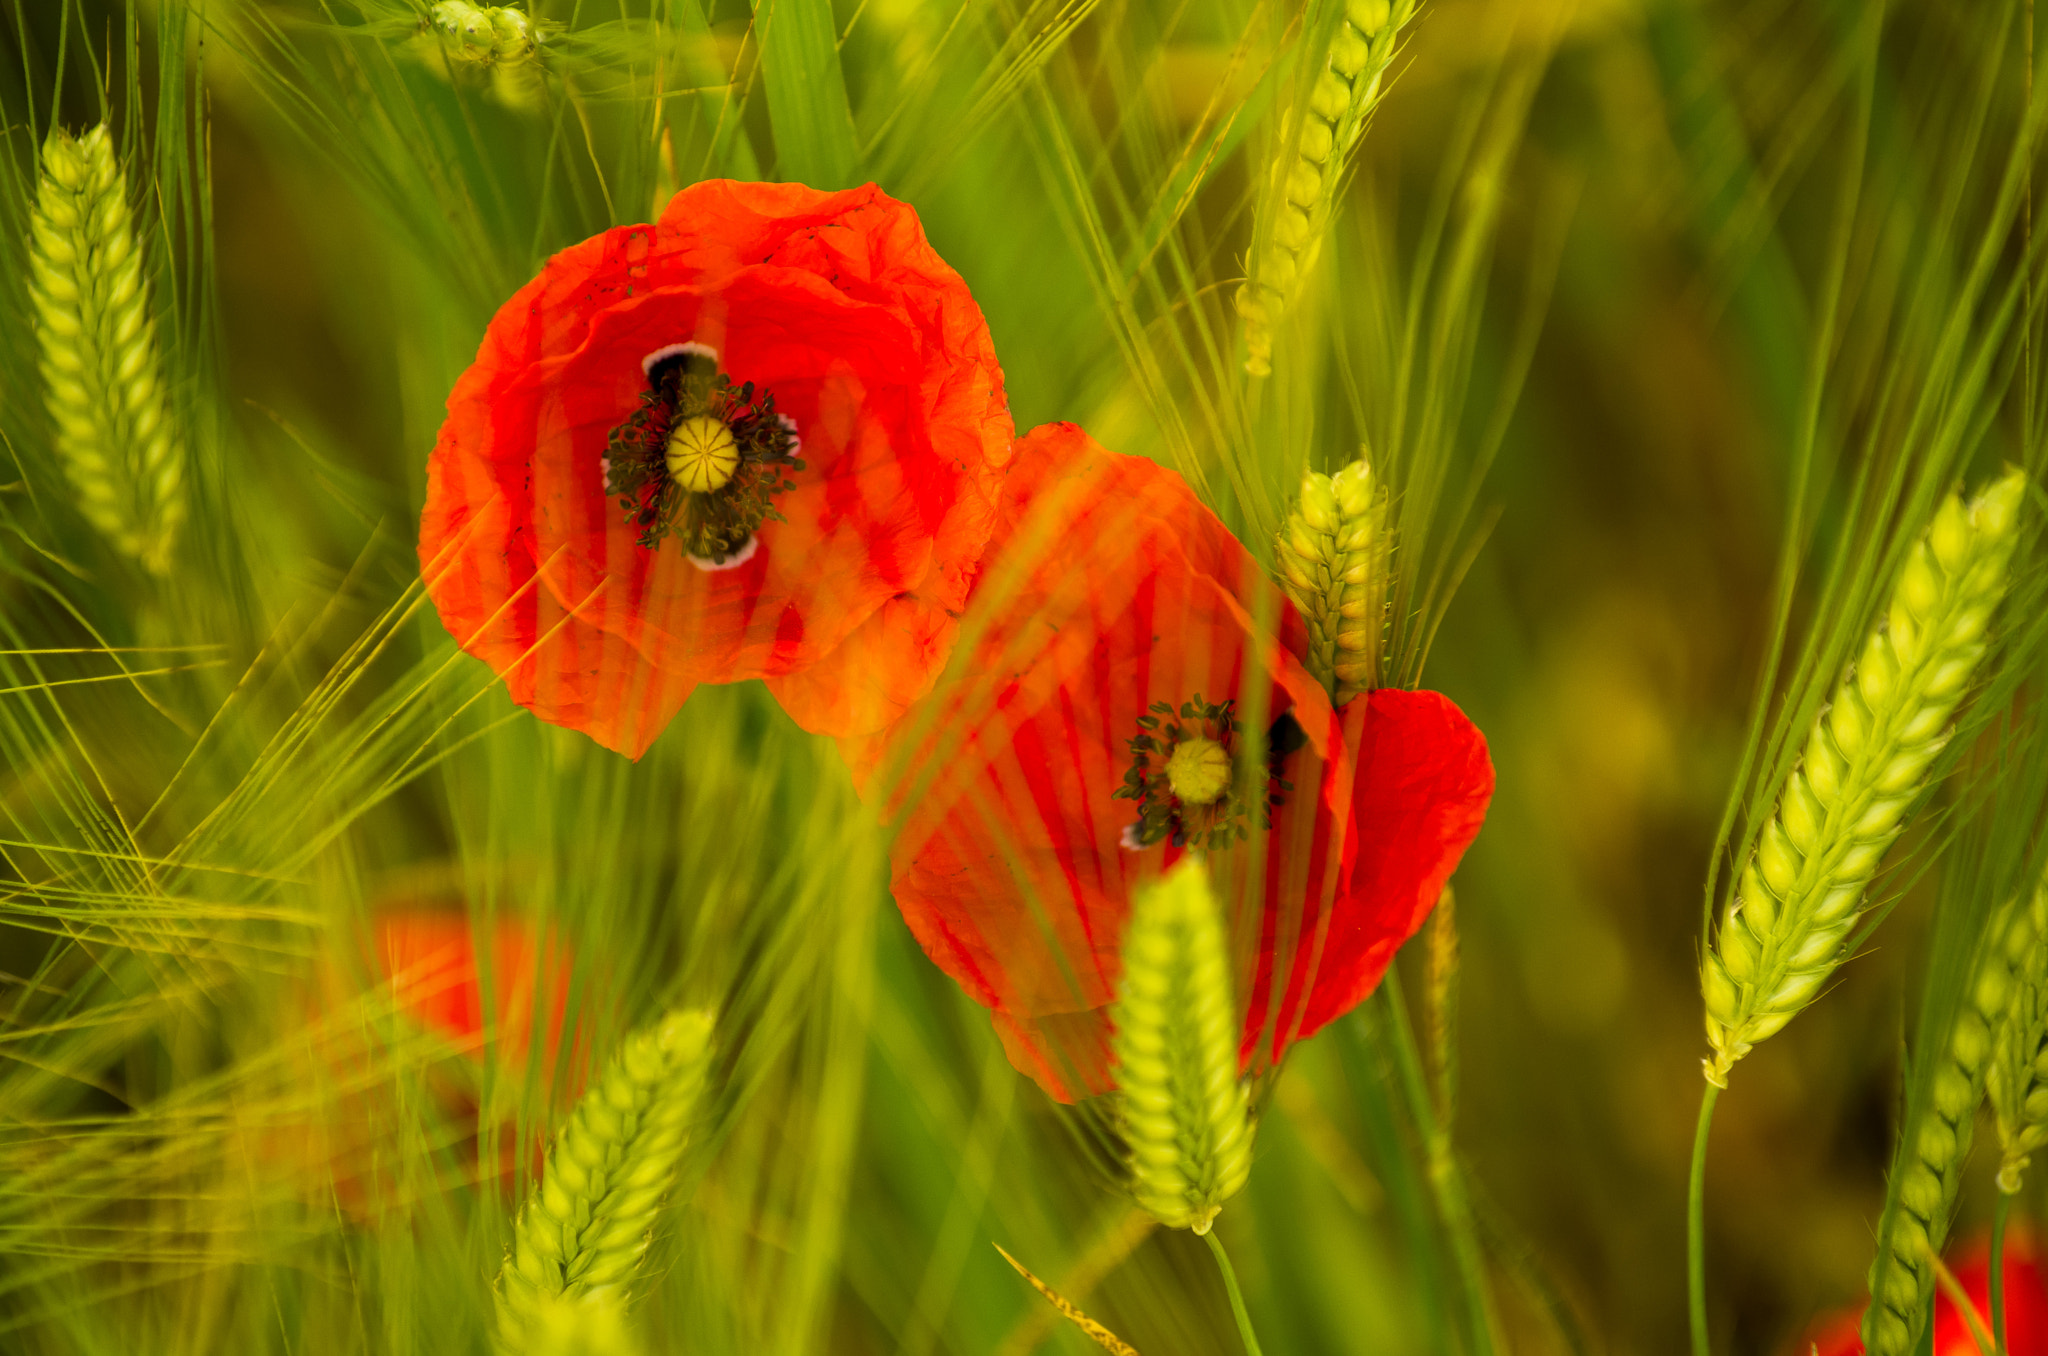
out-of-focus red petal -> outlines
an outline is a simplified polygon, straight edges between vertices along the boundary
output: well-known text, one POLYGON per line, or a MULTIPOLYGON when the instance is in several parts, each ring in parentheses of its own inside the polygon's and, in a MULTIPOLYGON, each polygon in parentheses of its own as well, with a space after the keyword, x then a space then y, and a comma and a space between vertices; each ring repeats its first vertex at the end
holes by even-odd
MULTIPOLYGON (((2008 1347, 2009 1356, 2048 1356, 2048 1286, 2031 1240, 2018 1234, 2008 1236, 2003 1262, 2008 1347)), ((1820 1356, 1862 1356, 1865 1350, 1860 1331, 1862 1308, 1840 1311, 1817 1323, 1792 1349, 1799 1356, 1817 1348, 1820 1356)), ((1968 1321, 1944 1290, 1936 1289, 1933 1341, 1934 1356, 1977 1356, 1979 1349, 1968 1321)), ((1990 1272, 1988 1238, 1979 1237, 1963 1252, 1961 1261, 1953 1265, 1954 1273, 1986 1331, 1991 1331, 1989 1291, 1990 1272)))
POLYGON ((914 213, 871 187, 828 195, 797 186, 711 182, 683 190, 653 226, 621 227, 564 251, 500 310, 454 393, 431 463, 420 550, 430 594, 456 638, 509 679, 515 700, 637 757, 698 682, 797 675, 839 650, 880 612, 913 628, 909 637, 874 636, 851 651, 914 670, 873 673, 842 662, 794 687, 797 720, 820 733, 846 734, 926 688, 944 657, 931 622, 959 609, 990 526, 1013 435, 991 339, 964 283, 928 247, 914 213), (674 544, 647 550, 603 489, 608 434, 639 406, 647 355, 685 341, 710 345, 734 381, 757 383, 797 425, 805 467, 760 530, 754 558, 729 570, 702 571, 674 544))
MULTIPOLYGON (((462 914, 435 910, 399 910, 378 915, 372 931, 377 974, 392 986, 399 1003, 418 1020, 460 1044, 477 1041, 485 1032, 485 977, 480 971, 472 922, 462 914)), ((540 1014, 544 1064, 551 1068, 560 1046, 570 975, 569 957, 557 938, 517 918, 498 919, 490 935, 489 993, 492 1030, 507 1061, 522 1061, 540 1014)))

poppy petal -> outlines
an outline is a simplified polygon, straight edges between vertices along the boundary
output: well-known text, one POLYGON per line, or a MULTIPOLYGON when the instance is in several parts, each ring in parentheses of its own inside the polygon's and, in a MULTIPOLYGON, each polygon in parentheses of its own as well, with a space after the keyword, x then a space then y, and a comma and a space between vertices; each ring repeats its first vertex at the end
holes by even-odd
POLYGON ((507 677, 515 701, 637 757, 697 683, 798 676, 843 649, 842 661, 790 686, 796 719, 823 734, 858 734, 926 689, 945 658, 945 618, 959 609, 990 526, 1013 435, 991 339, 964 283, 929 249, 913 211, 871 187, 840 193, 717 181, 684 189, 653 226, 620 227, 561 252, 499 311, 453 394, 430 466, 420 552, 429 592, 457 641, 507 677), (686 343, 706 348, 735 383, 753 383, 797 435, 802 463, 732 568, 708 569, 672 542, 649 547, 606 488, 612 434, 647 400, 647 359, 686 343), (881 633, 845 646, 879 616, 881 633))
POLYGON ((1132 759, 1131 741, 1155 702, 1234 699, 1251 720, 1294 715, 1311 749, 1349 767, 1325 693, 1299 664, 1300 623, 1257 566, 1178 476, 1148 461, 1107 452, 1072 425, 1050 425, 1020 441, 991 545, 961 630, 955 672, 881 738, 841 742, 857 777, 900 823, 892 860, 896 900, 928 955, 993 1012, 1013 1061, 1058 1097, 1101 1088, 1106 1078, 1106 1006, 1114 995, 1130 893, 1180 855, 1169 843, 1136 852, 1127 845, 1137 806, 1117 795, 1132 759), (1276 618, 1278 634, 1254 623, 1258 615, 1276 618))
MULTIPOLYGON (((1270 917, 1253 986, 1246 1037, 1248 1059, 1262 1030, 1270 1035, 1262 1056, 1276 1064, 1293 1041, 1307 1038, 1357 1005, 1376 988, 1397 950, 1420 928, 1483 823, 1494 787, 1494 772, 1483 735, 1446 696, 1430 691, 1380 689, 1347 703, 1339 715, 1352 769, 1330 771, 1307 837, 1310 844, 1342 844, 1327 914, 1315 906, 1325 892, 1312 890, 1291 895, 1309 903, 1305 915, 1283 943, 1277 915, 1270 917), (1286 956, 1287 994, 1279 1012, 1265 1020, 1271 977, 1286 956), (1348 796, 1339 796, 1329 783, 1352 777, 1348 796)), ((1283 840, 1296 830, 1289 820, 1309 818, 1305 801, 1277 811, 1275 835, 1283 840)))

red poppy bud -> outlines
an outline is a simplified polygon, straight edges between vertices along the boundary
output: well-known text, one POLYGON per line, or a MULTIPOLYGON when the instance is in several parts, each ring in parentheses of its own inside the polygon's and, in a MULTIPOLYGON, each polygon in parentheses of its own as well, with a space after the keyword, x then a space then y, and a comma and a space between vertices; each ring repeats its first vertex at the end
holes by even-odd
POLYGON ((870 186, 834 194, 788 185, 708 182, 683 190, 654 225, 619 227, 558 253, 490 322, 475 363, 457 382, 430 466, 419 548, 427 589, 456 640, 503 675, 516 702, 633 757, 642 753, 698 683, 765 677, 804 727, 841 736, 879 728, 931 685, 986 537, 1013 434, 989 332, 962 280, 928 247, 914 212, 870 186))

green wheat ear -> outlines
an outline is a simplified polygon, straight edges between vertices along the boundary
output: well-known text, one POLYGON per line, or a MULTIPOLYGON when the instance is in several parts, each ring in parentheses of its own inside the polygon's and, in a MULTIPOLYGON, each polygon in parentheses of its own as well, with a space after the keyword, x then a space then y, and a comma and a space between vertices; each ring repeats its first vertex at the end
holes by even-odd
POLYGON ((2002 1022, 1998 1025, 1986 1083, 2001 1143, 2001 1164, 1996 1180, 2002 1193, 2017 1194, 2032 1152, 2048 1143, 2048 876, 2036 885, 2025 907, 2013 906, 2003 939, 2005 957, 2013 978, 2013 994, 2002 1022))
POLYGON ((516 65, 536 58, 546 37, 544 28, 533 21, 527 13, 514 7, 477 5, 466 0, 439 0, 429 8, 429 26, 442 37, 447 51, 455 60, 482 65, 501 64, 516 65))
POLYGON ((1246 371, 1257 378, 1271 374, 1272 329, 1292 301, 1318 256, 1338 190, 1376 101, 1400 31, 1415 14, 1415 0, 1345 0, 1328 45, 1319 55, 1307 105, 1283 122, 1279 138, 1280 152, 1270 169, 1257 206, 1250 275, 1235 297, 1247 346, 1246 371))
POLYGON ((1996 916, 1980 943, 1967 990, 1933 1074, 1929 1100, 1910 1132, 1913 1138, 1902 1154, 1889 1190, 1895 1206, 1884 1215, 1869 1279, 1873 1301, 1862 1322, 1866 1351, 1872 1356, 1902 1356, 1909 1351, 1936 1284, 1936 1266, 1944 1243, 1995 1044, 1994 1034, 2006 1021, 2015 989, 2015 975, 2008 946, 2010 905, 1996 916))
POLYGON ((1338 705, 1376 685, 1385 629, 1386 595, 1392 540, 1388 527, 1388 494, 1362 458, 1332 476, 1310 471, 1276 538, 1276 558, 1283 587, 1307 620, 1310 636, 1308 667, 1330 690, 1338 705))
POLYGON ((1248 1174, 1252 1136, 1244 1091, 1237 1077, 1236 1027, 1222 922, 1203 862, 1192 856, 1136 898, 1123 949, 1124 978, 1113 1011, 1113 1044, 1136 1201, 1163 1224, 1206 1233, 1224 1201, 1242 1187, 1248 1174))
POLYGON ((1747 864, 1701 968, 1707 1031, 1714 1053, 1704 1064, 1708 1080, 1723 1087, 1732 1065, 1811 1002, 1837 966, 1871 879, 1949 735, 1949 720, 1983 654, 1989 618, 2003 595, 2026 480, 2014 469, 1967 506, 1953 493, 1940 507, 1924 537, 1912 546, 1885 614, 1818 718, 1747 864))
POLYGON ((640 1356, 642 1348, 626 1324, 619 1305, 606 1296, 571 1297, 561 1295, 544 1298, 535 1308, 525 1345, 526 1356, 640 1356))
POLYGON ((104 123, 77 139, 57 128, 44 144, 36 203, 31 214, 29 288, 36 319, 46 403, 56 430, 56 447, 85 517, 119 549, 159 574, 167 569, 172 544, 185 512, 184 458, 170 421, 149 303, 122 176, 104 123))
POLYGON ((673 1011, 653 1026, 630 1035, 595 1087, 583 1097, 553 1146, 543 1176, 519 1215, 514 1248, 498 1275, 497 1306, 501 1347, 506 1351, 535 1353, 548 1325, 542 1321, 553 1307, 585 1300, 616 1301, 644 1255, 659 1206, 673 1184, 710 1058, 712 1019, 702 1011, 673 1011))

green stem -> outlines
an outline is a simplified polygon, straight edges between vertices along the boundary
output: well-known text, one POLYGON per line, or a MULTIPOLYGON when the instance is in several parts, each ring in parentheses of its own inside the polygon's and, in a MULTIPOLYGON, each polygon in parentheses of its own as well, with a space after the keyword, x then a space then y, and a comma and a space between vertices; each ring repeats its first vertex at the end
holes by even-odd
POLYGON ((1262 1356, 1262 1352, 1253 1330, 1235 1273, 1218 1233, 1212 1228, 1203 1235, 1218 1263, 1247 1356, 1262 1356))
POLYGON ((2004 1241, 2011 1200, 2010 1194, 2000 1190, 1995 1199, 1989 1258, 1989 1288, 1992 1329, 1996 1356, 2005 1356, 2008 1351, 2005 1308, 2004 1267, 2004 1241))
POLYGON ((1410 1113, 1423 1142, 1427 1174, 1450 1247, 1465 1299, 1469 1350, 1480 1356, 1492 1356, 1502 1346, 1497 1340, 1484 1258, 1449 1131, 1438 1118, 1396 971, 1389 967, 1377 998, 1384 1001, 1393 1038, 1391 1051, 1410 1113))
POLYGON ((1704 1184, 1706 1153, 1713 1112, 1721 1088, 1709 1081, 1705 1086, 1696 1134, 1688 1191, 1687 1220, 1689 1311, 1693 1356, 1711 1356, 1706 1314, 1704 1242, 1704 1184))

